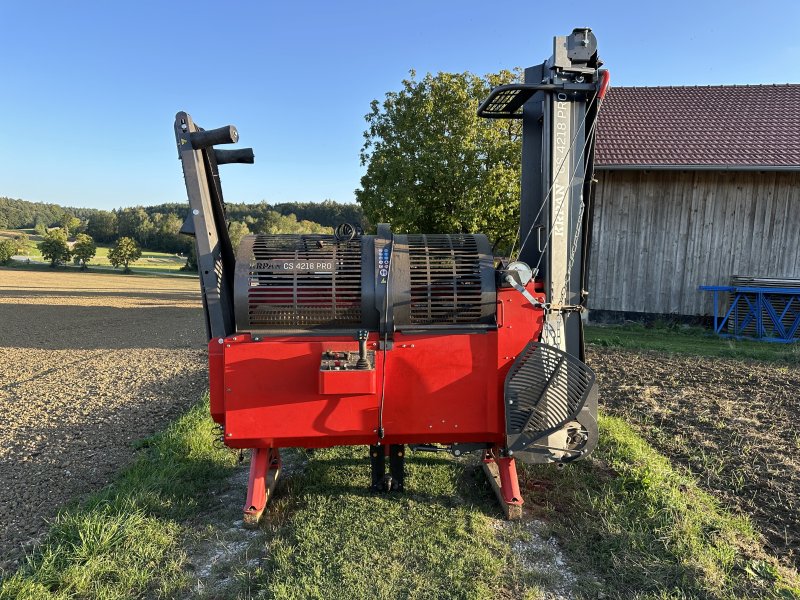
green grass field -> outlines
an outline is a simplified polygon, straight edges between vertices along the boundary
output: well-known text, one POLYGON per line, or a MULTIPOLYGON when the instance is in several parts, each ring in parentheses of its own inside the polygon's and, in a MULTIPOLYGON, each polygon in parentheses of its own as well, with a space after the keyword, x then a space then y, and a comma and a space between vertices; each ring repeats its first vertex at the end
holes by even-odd
POLYGON ((658 351, 669 354, 679 354, 782 362, 790 364, 800 364, 800 343, 784 344, 747 340, 738 340, 719 337, 709 330, 699 327, 657 325, 649 327, 637 324, 624 325, 591 325, 585 328, 585 339, 587 344, 603 347, 621 348, 658 351))
MULTIPOLYGON (((262 529, 267 539, 258 565, 225 574, 233 579, 224 598, 421 598, 453 599, 540 598, 554 574, 524 566, 525 557, 512 549, 528 535, 524 523, 498 529, 499 509, 477 463, 435 456, 412 457, 408 465, 408 491, 394 496, 367 492, 368 466, 363 447, 320 450, 308 456, 270 504, 262 529)), ((729 515, 687 475, 679 473, 628 426, 617 419, 602 418, 600 445, 593 459, 560 470, 550 467, 523 467, 522 484, 532 515, 543 518, 566 552, 570 567, 576 574, 575 594, 587 598, 800 598, 797 576, 763 554, 757 535, 746 518, 729 515)), ((207 405, 203 402, 167 430, 147 441, 136 464, 100 493, 61 512, 46 539, 22 569, 0 581, 0 599, 89 598, 98 599, 183 597, 191 584, 184 544, 188 532, 213 505, 213 499, 236 468, 233 454, 212 447, 207 405)))
MULTIPOLYGON (((176 273, 185 265, 186 259, 172 254, 143 250, 141 258, 131 265, 131 270, 135 272, 154 273, 176 273)), ((23 229, 21 230, 0 230, 0 238, 10 238, 21 232, 27 233, 34 246, 26 256, 36 263, 45 262, 35 244, 42 239, 31 229, 23 229)), ((110 247, 98 245, 96 255, 89 264, 89 269, 113 269, 108 257, 110 247)), ((20 267, 27 267, 25 263, 16 262, 9 266, 20 267)), ((78 268, 71 264, 68 268, 78 268)))

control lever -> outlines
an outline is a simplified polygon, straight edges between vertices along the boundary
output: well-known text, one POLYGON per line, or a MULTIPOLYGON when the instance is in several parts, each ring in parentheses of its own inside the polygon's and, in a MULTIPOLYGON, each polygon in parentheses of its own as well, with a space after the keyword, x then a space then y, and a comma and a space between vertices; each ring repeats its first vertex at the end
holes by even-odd
POLYGON ((359 330, 356 337, 359 343, 359 357, 356 364, 356 368, 364 370, 369 368, 369 363, 367 359, 367 351, 366 344, 368 335, 368 331, 364 330, 359 330))
POLYGON ((524 286, 535 276, 535 272, 526 264, 520 261, 514 261, 509 264, 505 271, 505 275, 503 281, 518 291, 535 307, 547 310, 551 307, 549 303, 543 303, 536 299, 524 286))
POLYGON ((541 308, 545 310, 550 310, 550 303, 543 303, 539 301, 523 286, 516 281, 512 275, 508 274, 503 280, 513 287, 525 297, 534 307, 541 308))

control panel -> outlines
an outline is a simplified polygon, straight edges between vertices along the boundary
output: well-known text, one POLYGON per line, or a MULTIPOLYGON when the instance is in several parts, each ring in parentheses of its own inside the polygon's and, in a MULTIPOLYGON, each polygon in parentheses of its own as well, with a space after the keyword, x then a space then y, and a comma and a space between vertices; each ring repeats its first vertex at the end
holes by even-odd
POLYGON ((325 350, 322 355, 320 369, 322 371, 355 371, 374 370, 375 366, 375 351, 366 351, 366 364, 360 361, 360 352, 338 351, 325 350))

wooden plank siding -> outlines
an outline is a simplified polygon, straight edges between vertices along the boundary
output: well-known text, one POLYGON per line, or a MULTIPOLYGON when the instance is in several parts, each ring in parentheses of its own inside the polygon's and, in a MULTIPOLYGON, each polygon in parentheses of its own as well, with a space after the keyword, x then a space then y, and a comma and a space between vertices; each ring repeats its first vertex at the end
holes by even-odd
POLYGON ((800 278, 800 172, 660 171, 597 171, 589 282, 589 309, 693 316, 712 314, 711 294, 696 291, 699 285, 728 285, 732 276, 800 278))

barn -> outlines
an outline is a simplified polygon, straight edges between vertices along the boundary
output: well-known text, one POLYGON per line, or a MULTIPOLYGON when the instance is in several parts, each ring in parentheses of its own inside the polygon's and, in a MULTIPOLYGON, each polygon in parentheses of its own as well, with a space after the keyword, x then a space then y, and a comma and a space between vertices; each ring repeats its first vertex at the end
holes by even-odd
POLYGON ((697 291, 699 285, 729 285, 733 277, 778 278, 800 278, 800 84, 777 85, 682 87, 617 87, 610 90, 602 108, 598 124, 596 151, 596 180, 589 285, 589 304, 591 319, 658 317, 705 317, 713 313, 711 295, 697 291))

